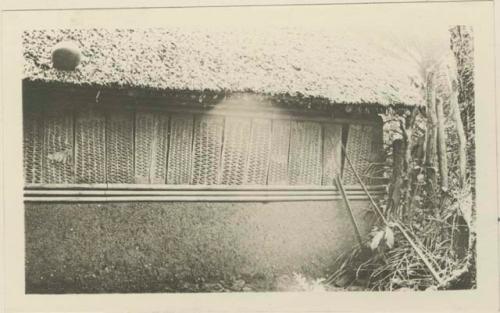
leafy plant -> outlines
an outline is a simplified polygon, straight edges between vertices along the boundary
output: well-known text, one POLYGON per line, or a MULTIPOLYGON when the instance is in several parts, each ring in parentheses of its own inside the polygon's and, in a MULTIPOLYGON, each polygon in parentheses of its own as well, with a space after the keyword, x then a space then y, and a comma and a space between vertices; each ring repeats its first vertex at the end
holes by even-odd
POLYGON ((326 282, 338 286, 361 285, 372 290, 430 290, 475 288, 475 249, 474 158, 464 156, 474 155, 473 94, 472 30, 462 26, 451 29, 452 49, 457 61, 455 72, 450 70, 450 53, 433 64, 426 61, 423 71, 427 79, 426 94, 426 110, 413 109, 407 112, 388 111, 384 116, 384 146, 387 153, 386 163, 382 168, 387 172, 381 175, 390 179, 388 194, 378 206, 381 212, 378 221, 366 240, 366 249, 357 247, 337 260, 338 269, 327 278, 326 282), (453 85, 458 81, 459 97, 453 85))

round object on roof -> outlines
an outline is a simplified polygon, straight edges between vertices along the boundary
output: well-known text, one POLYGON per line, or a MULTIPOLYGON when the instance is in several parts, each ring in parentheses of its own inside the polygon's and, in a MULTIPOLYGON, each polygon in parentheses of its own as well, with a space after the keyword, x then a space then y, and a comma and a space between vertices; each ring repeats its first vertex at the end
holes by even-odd
POLYGON ((70 71, 74 70, 78 65, 80 63, 81 55, 80 49, 76 43, 71 41, 62 41, 57 44, 53 47, 52 54, 52 59, 53 67, 59 70, 63 70, 70 71))

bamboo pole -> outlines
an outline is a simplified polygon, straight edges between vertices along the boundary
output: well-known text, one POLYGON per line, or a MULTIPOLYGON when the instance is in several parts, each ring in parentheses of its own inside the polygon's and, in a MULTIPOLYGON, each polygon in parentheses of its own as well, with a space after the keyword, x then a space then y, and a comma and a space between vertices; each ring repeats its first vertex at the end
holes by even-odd
POLYGON ((337 175, 335 179, 338 187, 341 192, 343 200, 344 200, 346 207, 347 211, 348 211, 351 222, 355 231, 355 232, 360 248, 363 248, 363 242, 361 234, 353 213, 352 210, 349 199, 348 198, 344 189, 343 184, 341 180, 339 175, 337 175))
MULTIPOLYGON (((80 190, 160 190, 177 191, 181 190, 192 191, 246 191, 250 190, 273 191, 277 190, 290 191, 296 190, 303 191, 338 191, 336 186, 317 186, 305 185, 301 186, 297 185, 292 186, 288 185, 242 185, 238 186, 224 185, 178 185, 156 184, 122 184, 118 183, 102 184, 30 184, 25 185, 25 190, 52 190, 54 189, 69 190, 75 189, 80 190)), ((353 191, 358 190, 363 190, 357 185, 345 185, 345 190, 353 191)), ((376 186, 370 186, 369 189, 373 191, 384 191, 386 186, 380 185, 376 186)))
POLYGON ((425 256, 421 250, 409 236, 399 223, 390 222, 385 218, 377 204, 371 196, 366 186, 358 175, 357 171, 352 164, 346 152, 346 151, 344 146, 342 142, 342 148, 344 152, 344 155, 347 161, 359 183, 362 187, 372 204, 373 208, 382 220, 386 226, 390 227, 394 225, 400 230, 405 238, 416 252, 429 270, 437 282, 441 285, 443 284, 443 281, 433 267, 426 256, 425 256))
MULTIPOLYGON (((68 190, 60 189, 58 190, 26 190, 24 195, 33 196, 107 196, 200 196, 198 197, 207 196, 335 196, 342 195, 337 191, 265 191, 185 191, 141 190, 68 190)), ((356 191, 347 191, 348 195, 355 196, 365 195, 361 189, 356 191)), ((378 195, 384 194, 381 192, 374 193, 378 195)))
POLYGON ((394 223, 394 224, 401 232, 406 239, 410 244, 414 250, 419 256, 431 273, 432 275, 438 283, 438 284, 443 286, 444 282, 443 280, 435 270, 432 265, 422 251, 414 242, 409 236, 399 223, 394 223))
POLYGON ((345 157, 357 180, 368 197, 373 206, 374 209, 378 215, 387 226, 388 222, 373 198, 369 192, 366 186, 361 179, 356 170, 351 162, 350 158, 348 157, 347 152, 343 143, 341 143, 342 150, 345 157))
MULTIPOLYGON (((23 198, 25 202, 46 202, 50 203, 63 202, 143 202, 273 202, 314 201, 329 201, 340 200, 344 199, 340 195, 334 196, 212 196, 214 197, 205 196, 201 197, 197 196, 97 196, 83 196, 74 195, 70 196, 31 196, 23 198)), ((355 195, 349 198, 352 200, 366 200, 366 196, 355 195)))

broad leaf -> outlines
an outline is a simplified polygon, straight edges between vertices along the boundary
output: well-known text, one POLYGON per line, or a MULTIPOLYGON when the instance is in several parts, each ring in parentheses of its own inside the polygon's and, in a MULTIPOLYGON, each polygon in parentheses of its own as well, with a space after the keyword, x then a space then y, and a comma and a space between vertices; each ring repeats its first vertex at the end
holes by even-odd
POLYGON ((388 247, 391 248, 394 246, 394 234, 391 228, 390 227, 386 227, 385 232, 385 240, 388 247))
POLYGON ((384 236, 385 233, 382 229, 381 231, 377 231, 374 236, 371 242, 370 247, 372 250, 376 250, 378 247, 380 243, 380 242, 384 236))

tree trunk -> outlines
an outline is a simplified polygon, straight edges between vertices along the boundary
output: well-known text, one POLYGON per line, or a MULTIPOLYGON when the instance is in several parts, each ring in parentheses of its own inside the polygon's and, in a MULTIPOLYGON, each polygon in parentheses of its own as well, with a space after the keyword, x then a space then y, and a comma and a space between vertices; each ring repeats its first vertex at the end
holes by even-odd
POLYGON ((440 177, 440 186, 442 191, 448 191, 448 169, 447 152, 446 145, 445 120, 444 112, 443 107, 443 100, 439 97, 436 102, 437 131, 438 135, 437 137, 438 145, 437 145, 439 165, 440 177))
POLYGON ((403 186, 405 191, 404 200, 404 206, 399 214, 404 221, 405 215, 411 215, 412 189, 412 185, 414 181, 414 176, 412 172, 413 165, 412 162, 412 151, 415 144, 413 141, 414 137, 413 132, 417 115, 418 115, 418 109, 414 108, 409 115, 405 117, 404 122, 404 126, 402 123, 401 128, 404 142, 403 146, 404 148, 403 171, 401 174, 402 181, 405 182, 403 186))
POLYGON ((404 156, 404 144, 402 140, 398 139, 393 141, 393 148, 392 146, 393 154, 393 164, 392 183, 390 187, 389 194, 390 205, 389 205, 388 209, 392 211, 398 210, 400 203, 402 187, 403 187, 403 178, 404 156))
POLYGON ((424 164, 426 168, 427 176, 429 184, 428 189, 428 194, 433 197, 437 182, 436 168, 437 160, 437 126, 436 103, 435 99, 436 94, 435 89, 435 80, 434 73, 428 73, 427 82, 427 116, 428 114, 427 123, 427 133, 426 156, 426 164, 424 164))
POLYGON ((463 122, 461 118, 459 106, 458 101, 458 92, 457 87, 455 81, 452 84, 452 93, 450 99, 451 116, 454 122, 457 133, 458 141, 458 148, 459 170, 459 181, 460 187, 463 187, 465 183, 467 172, 466 174, 467 166, 467 156, 466 145, 467 145, 463 122))
POLYGON ((465 113, 464 119, 458 118, 462 123, 462 128, 465 132, 464 136, 466 141, 465 150, 468 157, 466 162, 467 166, 465 169, 469 171, 468 175, 470 175, 471 200, 469 230, 468 259, 469 271, 471 274, 471 285, 476 286, 476 217, 475 188, 475 127, 474 122, 475 118, 474 111, 475 100, 474 81, 474 40, 472 27, 460 25, 450 29, 451 36, 450 40, 451 48, 454 53, 457 67, 458 95, 453 94, 453 97, 458 100, 451 99, 458 103, 456 107, 461 108, 458 112, 453 114, 461 115, 460 110, 465 113))
POLYGON ((408 173, 410 169, 412 157, 412 151, 415 145, 413 141, 414 137, 413 134, 416 118, 418 114, 418 108, 413 108, 409 116, 405 119, 405 123, 403 131, 404 136, 405 140, 405 168, 408 173))

